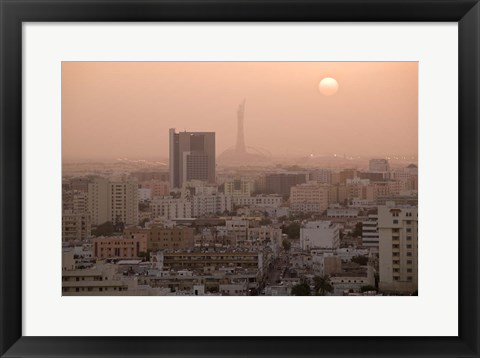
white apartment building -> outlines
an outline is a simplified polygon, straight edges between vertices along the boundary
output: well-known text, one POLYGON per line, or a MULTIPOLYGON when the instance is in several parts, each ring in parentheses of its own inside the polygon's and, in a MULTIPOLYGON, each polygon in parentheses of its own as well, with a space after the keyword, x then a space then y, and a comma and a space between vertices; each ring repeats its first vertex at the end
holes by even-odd
POLYGON ((269 207, 280 207, 284 199, 279 195, 258 195, 256 196, 237 196, 232 198, 233 204, 239 206, 248 206, 269 207))
POLYGON ((378 221, 378 215, 374 214, 369 214, 368 219, 362 222, 362 246, 367 247, 374 249, 378 252, 379 244, 378 221))
POLYGON ((208 183, 204 181, 198 180, 191 180, 183 184, 182 191, 182 197, 190 197, 194 195, 216 195, 218 192, 218 187, 216 184, 208 183))
POLYGON ((354 218, 358 217, 359 211, 358 209, 354 208, 338 208, 332 207, 334 208, 328 208, 327 212, 327 216, 329 217, 336 218, 354 218))
POLYGON ((138 191, 139 200, 140 202, 149 201, 152 199, 152 189, 150 188, 139 188, 138 191))
POLYGON ((175 199, 171 197, 155 197, 150 204, 150 209, 152 213, 152 217, 155 219, 157 218, 161 218, 169 220, 179 218, 192 218, 192 204, 190 200, 184 199, 179 198, 175 199))
POLYGON ((236 179, 225 181, 224 186, 224 191, 225 195, 230 196, 251 196, 254 190, 254 181, 250 179, 246 178, 239 178, 241 179, 236 179))
POLYGON ((329 202, 329 186, 319 184, 312 182, 307 183, 294 186, 290 188, 290 204, 292 212, 313 213, 318 213, 320 214, 327 210, 329 202))
POLYGON ((232 211, 232 197, 221 194, 215 195, 196 195, 191 198, 192 204, 192 217, 202 217, 208 215, 219 213, 223 214, 226 211, 232 211))
POLYGON ((92 225, 98 225, 109 221, 113 223, 122 222, 126 225, 138 225, 138 185, 136 181, 118 181, 114 182, 104 178, 94 178, 88 185, 88 206, 92 219, 92 225))
POLYGON ((378 211, 379 255, 379 269, 380 277, 379 286, 380 290, 401 293, 410 293, 418 289, 418 209, 414 206, 404 206, 396 205, 392 202, 387 202, 385 206, 379 206, 378 211))
POLYGON ((303 250, 318 249, 325 249, 330 250, 339 248, 340 244, 339 229, 338 225, 333 223, 330 221, 311 221, 303 224, 300 230, 300 246, 303 250))

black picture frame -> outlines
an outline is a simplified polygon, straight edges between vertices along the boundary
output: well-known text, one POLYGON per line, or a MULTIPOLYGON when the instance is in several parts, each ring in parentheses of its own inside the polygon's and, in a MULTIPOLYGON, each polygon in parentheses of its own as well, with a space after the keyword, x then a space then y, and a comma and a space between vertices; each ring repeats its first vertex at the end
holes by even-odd
POLYGON ((246 356, 350 356, 354 357, 383 356, 479 357, 479 301, 479 169, 479 124, 480 6, 477 1, 467 0, 335 0, 120 0, 0 0, 1 29, 0 108, 0 228, 1 232, 0 253, 0 353, 2 357, 71 356, 174 356, 179 357, 246 356), (22 80, 22 22, 94 22, 116 22, 141 21, 358 21, 390 22, 443 21, 458 22, 459 28, 459 291, 459 337, 451 337, 30 337, 22 336, 22 80))

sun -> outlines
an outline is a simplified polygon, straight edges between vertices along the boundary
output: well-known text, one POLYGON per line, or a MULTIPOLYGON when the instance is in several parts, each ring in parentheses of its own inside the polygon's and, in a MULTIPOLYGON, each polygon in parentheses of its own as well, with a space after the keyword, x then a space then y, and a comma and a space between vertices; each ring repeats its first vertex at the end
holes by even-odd
POLYGON ((321 80, 319 84, 319 90, 323 95, 327 96, 331 96, 337 93, 339 87, 338 83, 335 79, 330 77, 326 77, 321 80))

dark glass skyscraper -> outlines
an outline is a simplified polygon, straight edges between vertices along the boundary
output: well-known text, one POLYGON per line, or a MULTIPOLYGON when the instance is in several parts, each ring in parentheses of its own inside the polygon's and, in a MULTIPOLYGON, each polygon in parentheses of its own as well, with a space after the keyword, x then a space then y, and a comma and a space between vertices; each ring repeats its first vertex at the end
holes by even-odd
POLYGON ((170 152, 169 156, 170 176, 170 182, 171 188, 181 188, 184 182, 192 180, 201 180, 211 183, 215 182, 215 132, 182 132, 176 133, 173 127, 169 132, 170 152))

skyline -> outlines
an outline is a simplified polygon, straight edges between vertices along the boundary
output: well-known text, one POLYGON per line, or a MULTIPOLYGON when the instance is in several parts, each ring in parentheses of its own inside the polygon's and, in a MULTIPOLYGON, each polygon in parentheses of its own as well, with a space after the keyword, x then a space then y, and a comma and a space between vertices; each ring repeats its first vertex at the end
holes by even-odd
POLYGON ((64 160, 101 160, 121 157, 136 158, 168 157, 168 128, 176 128, 180 131, 212 131, 217 133, 216 156, 236 144, 237 130, 237 109, 243 98, 247 99, 244 124, 246 145, 264 149, 276 156, 299 156, 332 153, 365 156, 379 156, 393 154, 418 156, 418 64, 414 62, 336 62, 129 62, 125 63, 105 62, 64 62, 62 66, 62 154, 64 160), (326 77, 335 78, 338 82, 338 93, 327 96, 319 92, 319 81, 326 77))

